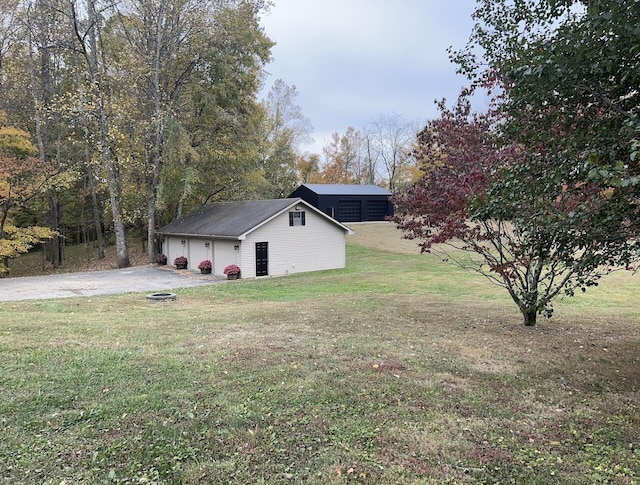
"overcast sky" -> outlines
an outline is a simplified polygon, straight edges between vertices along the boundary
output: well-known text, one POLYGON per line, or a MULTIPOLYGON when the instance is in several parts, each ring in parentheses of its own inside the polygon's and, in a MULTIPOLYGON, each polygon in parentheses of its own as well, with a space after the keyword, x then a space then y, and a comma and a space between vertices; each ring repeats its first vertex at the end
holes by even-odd
POLYGON ((425 121, 437 115, 433 101, 445 97, 452 103, 466 83, 462 76, 455 74, 456 66, 450 63, 446 50, 450 45, 460 49, 465 45, 473 24, 471 17, 475 0, 275 0, 275 6, 262 18, 266 33, 276 44, 272 51, 273 61, 266 67, 270 75, 266 82, 266 89, 279 77, 288 85, 295 85, 299 94, 297 102, 314 127, 314 144, 302 148, 319 154, 333 132, 344 133, 349 126, 361 129, 380 116, 392 114, 401 115, 409 121, 425 121))

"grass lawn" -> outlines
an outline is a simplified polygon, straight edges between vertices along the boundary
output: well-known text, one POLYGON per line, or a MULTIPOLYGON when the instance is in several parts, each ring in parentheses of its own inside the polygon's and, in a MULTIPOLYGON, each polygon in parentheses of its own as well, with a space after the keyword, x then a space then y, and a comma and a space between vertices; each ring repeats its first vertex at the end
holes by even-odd
POLYGON ((528 329, 506 293, 429 255, 420 255, 406 242, 399 242, 390 225, 355 225, 356 234, 349 239, 347 269, 179 290, 176 302, 149 303, 143 294, 25 302, 0 303, 0 482, 9 483, 75 484, 80 483, 362 483, 639 484, 640 478, 640 276, 623 272, 606 277, 598 288, 556 305, 556 316, 528 329))

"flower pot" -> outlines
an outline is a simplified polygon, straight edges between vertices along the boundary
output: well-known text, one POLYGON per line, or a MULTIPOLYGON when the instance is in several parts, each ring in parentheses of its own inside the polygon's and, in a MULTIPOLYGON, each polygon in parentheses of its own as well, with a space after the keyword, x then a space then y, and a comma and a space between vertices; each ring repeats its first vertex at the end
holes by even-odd
POLYGON ((176 269, 180 270, 184 270, 187 269, 187 264, 178 264, 177 266, 176 264, 176 269))
POLYGON ((211 274, 212 271, 211 268, 207 268, 209 269, 201 269, 201 274, 211 274))
POLYGON ((227 277, 228 280, 234 280, 239 279, 240 274, 238 273, 234 274, 228 274, 227 277))

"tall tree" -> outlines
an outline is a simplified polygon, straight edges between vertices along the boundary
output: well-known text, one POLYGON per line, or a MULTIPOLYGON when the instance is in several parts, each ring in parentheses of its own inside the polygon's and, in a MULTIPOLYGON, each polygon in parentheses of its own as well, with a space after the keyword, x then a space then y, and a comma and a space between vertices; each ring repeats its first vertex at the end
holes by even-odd
POLYGON ((344 184, 363 183, 370 178, 366 171, 367 165, 364 161, 364 148, 365 138, 361 132, 352 127, 348 127, 344 134, 333 133, 329 142, 323 149, 325 157, 325 162, 319 177, 321 183, 344 184))
POLYGON ((601 276, 615 269, 621 254, 628 254, 625 264, 640 259, 628 252, 628 240, 634 233, 609 199, 615 194, 602 191, 597 183, 585 183, 566 174, 558 185, 548 180, 546 176, 558 160, 541 152, 529 153, 522 146, 501 144, 498 129, 503 126, 503 116, 495 111, 482 115, 472 115, 469 97, 462 96, 452 111, 440 102, 441 117, 429 123, 418 137, 417 154, 423 174, 420 181, 395 195, 396 213, 394 219, 407 238, 420 240, 422 250, 442 253, 447 260, 480 273, 507 290, 522 313, 525 325, 535 325, 539 313, 551 317, 553 300, 561 294, 569 295, 597 284, 601 276))
POLYGON ((110 128, 109 111, 111 99, 108 84, 108 61, 103 51, 102 32, 105 19, 98 11, 96 0, 86 0, 86 20, 80 17, 81 10, 75 3, 71 5, 72 27, 77 41, 77 45, 85 60, 86 72, 91 89, 91 94, 94 107, 93 114, 97 120, 99 136, 100 158, 107 175, 107 181, 116 242, 116 257, 118 269, 130 266, 129 254, 126 237, 126 231, 121 204, 121 185, 118 162, 114 155, 116 152, 110 128))
POLYGON ((302 109, 297 103, 297 99, 299 94, 295 85, 288 86, 282 79, 277 79, 273 84, 266 98, 262 103, 267 114, 267 139, 277 139, 281 134, 286 133, 293 147, 298 148, 301 144, 308 143, 312 141, 310 137, 313 127, 309 119, 303 114, 302 109))
MULTIPOLYGON (((66 66, 69 62, 69 55, 73 39, 69 26, 66 4, 57 0, 40 0, 28 3, 23 18, 28 40, 29 74, 30 78, 29 89, 32 99, 33 129, 39 155, 44 166, 50 166, 52 170, 62 172, 66 163, 63 159, 63 137, 67 134, 63 126, 61 101, 64 97, 69 72, 66 66)), ((61 187, 49 183, 47 196, 49 225, 58 231, 62 229, 62 200, 61 187)), ((48 257, 55 269, 64 262, 64 237, 55 236, 47 245, 48 257)))
POLYGON ((265 112, 256 99, 273 43, 266 36, 259 22, 259 16, 265 7, 261 1, 233 3, 215 12, 215 28, 211 33, 212 37, 187 87, 184 102, 185 110, 179 120, 181 127, 175 126, 172 136, 186 137, 188 145, 180 144, 181 150, 173 150, 171 163, 163 166, 159 203, 166 221, 176 217, 179 208, 191 209, 208 201, 219 199, 234 200, 259 197, 264 183, 262 170, 265 118, 265 112))
POLYGON ((32 144, 30 135, 23 130, 8 126, 5 114, 0 111, 0 275, 8 272, 8 260, 28 251, 35 244, 46 241, 55 236, 56 232, 41 226, 18 227, 11 223, 10 215, 12 211, 22 207, 45 189, 49 173, 38 157, 36 147, 32 144))
POLYGON ((412 124, 399 115, 392 114, 380 116, 371 123, 371 128, 367 131, 369 144, 368 149, 375 154, 376 159, 380 161, 381 178, 385 180, 390 190, 394 191, 397 186, 409 181, 408 173, 412 160, 411 156, 413 143, 417 131, 412 124))
POLYGON ((310 135, 312 128, 310 120, 304 116, 301 108, 296 101, 298 94, 296 87, 286 85, 283 80, 277 79, 272 86, 266 98, 262 103, 266 116, 265 122, 264 153, 262 157, 262 169, 266 184, 262 195, 268 197, 285 197, 294 190, 297 183, 295 169, 300 145, 311 140, 310 135))
POLYGON ((129 76, 130 80, 137 89, 136 97, 140 100, 138 128, 142 143, 146 186, 147 234, 148 257, 150 262, 154 262, 157 249, 155 238, 157 199, 163 161, 168 121, 177 114, 185 85, 200 62, 207 47, 209 32, 214 29, 213 18, 214 3, 189 0, 170 1, 166 0, 133 0, 120 4, 120 21, 122 30, 133 55, 129 76))
POLYGON ((575 0, 515 2, 508 0, 481 0, 474 15, 477 23, 466 48, 452 55, 473 82, 480 84, 499 78, 504 85, 502 111, 506 114, 502 128, 504 137, 523 146, 527 152, 534 153, 548 161, 547 169, 539 174, 538 186, 595 186, 608 197, 595 206, 581 206, 566 213, 566 224, 573 224, 575 218, 599 220, 598 230, 585 235, 576 248, 599 243, 611 260, 626 266, 640 251, 640 124, 640 3, 616 0, 575 0), (477 58, 480 51, 484 59, 477 58))

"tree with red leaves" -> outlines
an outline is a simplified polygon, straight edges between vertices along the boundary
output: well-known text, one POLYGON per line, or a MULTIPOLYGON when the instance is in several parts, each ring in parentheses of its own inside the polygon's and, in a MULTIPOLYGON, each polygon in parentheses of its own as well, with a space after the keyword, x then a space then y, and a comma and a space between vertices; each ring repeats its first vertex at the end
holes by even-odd
POLYGON ((530 151, 503 136, 504 119, 500 111, 494 107, 484 114, 471 113, 470 91, 464 91, 452 109, 448 109, 443 101, 439 103, 440 118, 430 121, 418 136, 416 154, 423 176, 417 183, 395 194, 393 200, 396 206, 395 222, 406 238, 419 240, 422 251, 438 253, 445 259, 465 268, 476 271, 507 290, 519 309, 527 326, 535 325, 538 313, 551 317, 553 300, 560 295, 573 295, 574 291, 596 285, 601 275, 638 261, 638 256, 627 243, 634 234, 623 206, 629 202, 583 177, 580 170, 573 170, 557 163, 557 154, 546 152, 544 145, 530 151))
POLYGON ((442 116, 426 126, 417 143, 424 174, 419 183, 396 195, 398 210, 396 221, 407 237, 421 238, 423 250, 445 249, 451 258, 478 271, 507 289, 523 314, 525 325, 534 325, 539 312, 551 316, 553 298, 597 284, 602 275, 619 268, 637 268, 640 257, 640 35, 640 2, 616 0, 533 0, 524 2, 509 0, 478 0, 473 16, 476 22, 466 48, 451 52, 452 59, 474 86, 494 85, 496 79, 500 80, 500 99, 487 115, 471 115, 465 95, 451 112, 441 105, 442 116))

